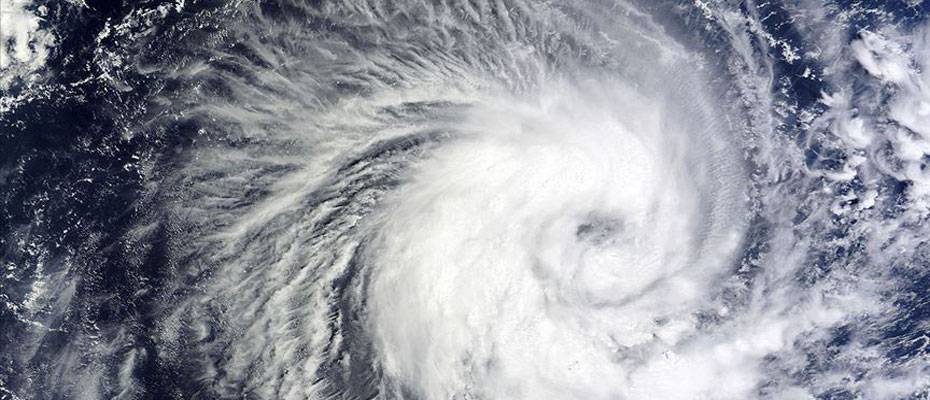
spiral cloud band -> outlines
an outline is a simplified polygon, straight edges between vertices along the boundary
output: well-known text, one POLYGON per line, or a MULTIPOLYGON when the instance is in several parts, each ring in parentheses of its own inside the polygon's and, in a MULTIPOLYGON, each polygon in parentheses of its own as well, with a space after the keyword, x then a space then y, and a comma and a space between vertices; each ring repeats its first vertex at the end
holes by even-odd
POLYGON ((283 1, 155 2, 98 13, 90 6, 17 5, 17 13, 40 12, 47 22, 19 36, 47 38, 26 67, 0 76, 10 161, 0 165, 0 185, 9 186, 0 227, 3 266, 0 359, 0 398, 467 399, 918 399, 928 397, 928 248, 930 208, 929 29, 925 27, 926 5, 895 8, 870 3, 589 0, 283 1), (40 128, 61 134, 61 145, 40 135, 40 128))
MULTIPOLYGON (((646 376, 652 368, 694 368, 669 365, 666 357, 695 329, 691 317, 714 280, 725 274, 741 234, 739 191, 724 182, 738 174, 739 160, 726 153, 727 143, 710 135, 720 129, 706 110, 678 102, 692 97, 684 85, 663 99, 651 99, 620 83, 596 82, 581 90, 559 85, 528 100, 495 97, 475 106, 459 125, 465 132, 420 161, 380 209, 370 229, 375 239, 368 244, 370 325, 387 374, 413 387, 424 398, 452 398, 468 390, 483 398, 626 398, 638 395, 628 387, 656 385, 646 376)), ((712 389, 708 380, 684 391, 693 395, 712 389)))

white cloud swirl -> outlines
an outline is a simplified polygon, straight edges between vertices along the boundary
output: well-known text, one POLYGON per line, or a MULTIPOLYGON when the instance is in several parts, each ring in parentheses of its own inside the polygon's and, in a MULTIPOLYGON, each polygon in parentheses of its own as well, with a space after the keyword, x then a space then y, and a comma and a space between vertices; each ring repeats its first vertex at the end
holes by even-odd
POLYGON ((467 133, 442 146, 417 166, 371 221, 376 238, 368 249, 373 269, 370 286, 371 328, 387 374, 429 399, 475 396, 482 398, 693 398, 728 388, 733 396, 746 395, 753 382, 732 378, 746 372, 746 362, 695 355, 690 347, 698 328, 692 313, 708 306, 714 283, 730 272, 733 255, 740 243, 746 207, 737 182, 741 178, 737 151, 708 110, 687 103, 704 89, 686 86, 643 93, 632 85, 606 79, 582 83, 553 83, 532 98, 492 97, 483 99, 458 128, 467 133), (701 365, 707 375, 668 385, 670 376, 690 374, 701 365), (725 376, 738 388, 713 383, 725 376))

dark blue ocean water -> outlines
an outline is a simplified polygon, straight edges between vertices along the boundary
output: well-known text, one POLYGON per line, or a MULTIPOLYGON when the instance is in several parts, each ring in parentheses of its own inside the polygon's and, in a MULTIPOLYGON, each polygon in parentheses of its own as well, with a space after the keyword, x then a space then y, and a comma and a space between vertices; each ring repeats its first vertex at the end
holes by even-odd
MULTIPOLYGON (((177 186, 196 185, 200 175, 179 179, 177 172, 191 161, 192 150, 204 145, 235 150, 257 145, 253 139, 220 133, 210 122, 180 116, 192 105, 176 94, 196 90, 220 94, 231 88, 217 81, 189 82, 164 72, 211 57, 200 44, 223 43, 224 51, 246 58, 257 57, 225 35, 226 23, 239 16, 233 6, 219 1, 191 2, 174 11, 176 3, 158 1, 124 2, 88 1, 84 4, 37 1, 49 10, 42 23, 55 31, 59 41, 42 71, 42 85, 13 84, 5 94, 26 93, 24 99, 0 116, 0 399, 31 399, 81 398, 74 379, 65 379, 77 364, 95 370, 112 382, 100 384, 96 392, 102 399, 120 396, 120 374, 128 374, 136 383, 131 398, 214 398, 210 383, 199 379, 203 366, 161 356, 192 344, 193 338, 183 337, 169 347, 159 336, 165 310, 173 301, 203 290, 201 285, 212 277, 189 265, 204 263, 200 254, 184 247, 191 232, 202 232, 226 222, 196 215, 200 210, 190 209, 191 217, 165 211, 165 204, 191 200, 175 198, 177 186), (44 285, 42 304, 31 303, 37 284, 44 285), (141 354, 130 368, 121 366, 130 351, 141 354), (125 348, 104 347, 119 334, 125 348), (122 30, 113 28, 119 22, 127 22, 122 30), (114 32, 100 40, 105 28, 114 32)), ((799 344, 798 352, 807 352, 807 366, 791 375, 800 386, 827 370, 869 368, 845 358, 843 348, 856 339, 870 341, 890 365, 902 366, 926 356, 930 276, 926 241, 919 241, 906 258, 884 260, 873 268, 888 271, 903 282, 888 297, 896 307, 886 315, 860 315, 835 326, 826 341, 799 344)), ((812 127, 799 111, 822 112, 829 108, 821 102, 824 93, 838 90, 834 83, 804 74, 806 70, 821 71, 827 66, 808 56, 788 63, 778 47, 766 46, 761 39, 752 46, 760 59, 772 60, 772 97, 792 111, 782 112, 774 133, 791 138, 805 157, 806 171, 841 171, 852 153, 829 138, 826 127, 812 127)), ((839 217, 818 222, 818 239, 842 245, 814 246, 796 278, 799 285, 810 284, 862 257, 870 243, 843 239, 868 221, 839 217)), ((858 39, 858 32, 893 26, 904 32, 922 27, 930 10, 928 3, 830 1, 829 13, 863 9, 842 22, 847 42, 858 39)), ((765 17, 761 22, 771 40, 789 44, 803 54, 821 46, 799 31, 789 10, 776 2, 740 3, 740 8, 765 17)), ((659 2, 645 8, 675 10, 664 17, 697 45, 727 50, 727 40, 719 29, 702 29, 701 11, 688 2, 659 2)), ((890 175, 879 178, 881 218, 894 219, 906 211, 911 181, 890 175)), ((297 20, 321 32, 353 38, 354 27, 300 16, 289 2, 259 2, 268 19, 297 20)), ((797 180, 785 175, 786 193, 818 192, 829 185, 838 195, 863 192, 866 184, 858 177, 836 185, 821 179, 797 180)), ((755 217, 747 231, 744 259, 752 259, 766 252, 774 230, 772 222, 755 217)), ((231 214, 267 195, 265 186, 244 187, 228 206, 231 214)), ((814 393, 820 399, 868 398, 839 381, 834 388, 814 393)), ((875 89, 860 66, 861 77, 850 77, 851 96, 873 96, 875 89)), ((802 225, 810 211, 802 201, 793 220, 802 225)), ((319 378, 354 383, 322 369, 319 378)), ((239 398, 263 398, 243 385, 239 398)), ((766 359, 772 369, 782 368, 777 353, 766 359)), ((235 76, 241 65, 218 65, 235 76)), ((267 176, 284 175, 286 168, 266 170, 267 176)), ((359 34, 357 52, 371 45, 359 34)), ((749 283, 755 274, 748 268, 740 272, 749 283)), ((863 200, 853 197, 850 207, 863 200)))

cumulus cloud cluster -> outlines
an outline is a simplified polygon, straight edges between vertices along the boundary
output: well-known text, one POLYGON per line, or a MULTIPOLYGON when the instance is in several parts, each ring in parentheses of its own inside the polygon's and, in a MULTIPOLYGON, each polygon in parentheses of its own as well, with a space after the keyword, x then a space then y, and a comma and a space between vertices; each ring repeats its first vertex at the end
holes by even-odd
POLYGON ((42 26, 42 17, 46 12, 45 6, 35 6, 28 0, 0 0, 0 90, 8 89, 15 79, 31 80, 33 74, 44 66, 56 41, 54 34, 42 26))

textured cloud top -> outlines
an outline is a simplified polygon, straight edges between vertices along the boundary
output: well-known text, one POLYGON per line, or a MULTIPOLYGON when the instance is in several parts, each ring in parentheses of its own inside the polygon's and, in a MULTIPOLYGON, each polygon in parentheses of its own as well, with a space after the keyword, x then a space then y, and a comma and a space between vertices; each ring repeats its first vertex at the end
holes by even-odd
POLYGON ((2 0, 0 6, 0 61, 0 90, 8 90, 15 79, 24 79, 28 80, 43 67, 49 56, 50 48, 55 47, 55 37, 48 29, 41 26, 42 16, 48 12, 45 6, 33 5, 29 0, 2 0))

